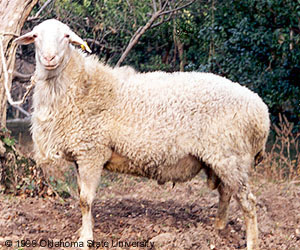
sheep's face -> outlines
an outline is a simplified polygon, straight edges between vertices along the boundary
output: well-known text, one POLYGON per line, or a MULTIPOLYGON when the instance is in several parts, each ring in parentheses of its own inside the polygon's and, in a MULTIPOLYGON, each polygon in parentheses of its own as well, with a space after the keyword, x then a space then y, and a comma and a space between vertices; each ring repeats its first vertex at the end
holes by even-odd
POLYGON ((66 58, 68 58, 70 47, 70 43, 80 45, 88 51, 91 52, 86 43, 78 36, 66 25, 54 19, 50 19, 43 22, 37 26, 30 32, 20 37, 15 40, 18 44, 27 44, 34 43, 36 48, 36 60, 44 69, 49 71, 58 68, 66 58))

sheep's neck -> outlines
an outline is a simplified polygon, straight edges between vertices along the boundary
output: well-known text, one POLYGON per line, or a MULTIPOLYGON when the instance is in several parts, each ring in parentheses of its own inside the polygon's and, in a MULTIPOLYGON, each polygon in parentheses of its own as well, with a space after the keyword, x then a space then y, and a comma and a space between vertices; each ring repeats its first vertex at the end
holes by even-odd
POLYGON ((51 113, 55 112, 60 109, 61 106, 68 106, 70 102, 85 114, 94 115, 98 115, 103 111, 110 109, 114 105, 115 93, 113 84, 116 80, 110 72, 110 70, 105 70, 106 68, 91 57, 88 58, 78 51, 74 49, 64 65, 64 68, 61 67, 58 75, 54 76, 53 74, 43 79, 38 75, 37 76, 34 99, 34 107, 35 111, 43 110, 47 110, 51 113), (87 67, 90 70, 86 70, 87 67))
POLYGON ((45 107, 54 107, 62 101, 62 97, 66 92, 68 87, 67 85, 68 81, 66 81, 64 71, 67 67, 70 62, 71 57, 66 57, 63 61, 61 65, 56 69, 51 71, 45 70, 38 60, 37 61, 36 74, 35 72, 34 79, 35 83, 34 106, 36 111, 46 109, 45 107))

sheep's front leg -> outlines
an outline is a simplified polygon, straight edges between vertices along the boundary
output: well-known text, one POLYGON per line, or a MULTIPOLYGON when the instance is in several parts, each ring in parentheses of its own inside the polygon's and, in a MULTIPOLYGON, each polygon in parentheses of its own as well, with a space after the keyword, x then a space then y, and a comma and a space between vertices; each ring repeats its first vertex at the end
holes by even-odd
POLYGON ((109 159, 109 156, 103 157, 99 160, 99 156, 91 158, 89 155, 89 159, 81 160, 77 160, 78 168, 78 177, 77 177, 80 194, 80 204, 82 215, 82 226, 81 228, 79 242, 83 242, 84 246, 84 249, 88 249, 87 245, 88 241, 93 240, 93 219, 91 209, 96 193, 104 163, 109 159))
POLYGON ((87 248, 87 243, 89 240, 93 240, 93 220, 92 216, 91 209, 92 204, 95 197, 97 187, 99 183, 101 172, 101 167, 96 167, 84 168, 79 168, 79 172, 78 179, 79 183, 78 184, 80 192, 80 206, 82 214, 82 226, 80 231, 80 235, 79 242, 83 242, 86 250, 87 248))
POLYGON ((219 204, 217 216, 215 222, 215 228, 221 230, 225 228, 227 223, 228 217, 228 209, 230 202, 232 192, 230 188, 222 183, 220 183, 218 187, 219 197, 219 204))
POLYGON ((242 209, 243 210, 246 228, 247 240, 247 250, 259 250, 258 233, 257 217, 256 212, 256 200, 255 196, 251 193, 250 189, 247 184, 246 186, 241 187, 236 196, 236 198, 242 209))

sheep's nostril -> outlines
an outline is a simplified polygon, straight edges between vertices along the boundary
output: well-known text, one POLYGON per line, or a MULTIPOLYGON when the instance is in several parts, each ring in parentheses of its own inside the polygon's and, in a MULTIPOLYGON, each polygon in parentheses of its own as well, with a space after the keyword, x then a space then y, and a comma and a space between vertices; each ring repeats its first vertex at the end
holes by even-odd
POLYGON ((55 59, 55 54, 54 56, 46 56, 44 57, 46 61, 50 62, 53 61, 54 57, 55 59))

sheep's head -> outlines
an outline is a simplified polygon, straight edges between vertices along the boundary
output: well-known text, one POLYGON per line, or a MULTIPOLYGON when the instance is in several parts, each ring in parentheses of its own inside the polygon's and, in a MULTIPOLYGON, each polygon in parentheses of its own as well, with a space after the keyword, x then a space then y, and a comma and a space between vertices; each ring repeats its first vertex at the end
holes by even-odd
POLYGON ((81 45, 81 47, 91 53, 91 51, 87 44, 66 25, 55 19, 51 19, 45 21, 38 25, 30 32, 14 40, 18 44, 27 44, 34 43, 36 48, 36 56, 37 64, 46 70, 49 71, 53 70, 57 68, 65 61, 69 54, 70 48, 70 44, 81 45))

